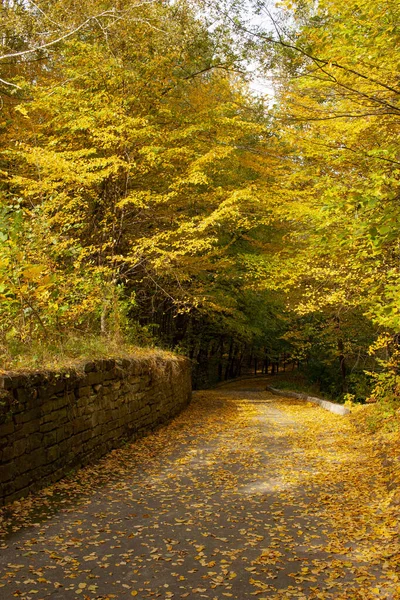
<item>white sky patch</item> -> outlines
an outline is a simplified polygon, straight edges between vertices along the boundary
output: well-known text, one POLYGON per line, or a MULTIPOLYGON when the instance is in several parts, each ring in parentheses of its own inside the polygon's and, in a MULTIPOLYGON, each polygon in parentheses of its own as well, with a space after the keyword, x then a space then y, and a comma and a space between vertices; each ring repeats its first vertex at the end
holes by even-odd
MULTIPOLYGON (((249 75, 247 79, 250 91, 255 97, 262 98, 266 104, 272 105, 275 100, 275 92, 273 84, 273 73, 264 73, 257 60, 250 60, 242 65, 249 75)), ((254 4, 249 0, 242 7, 240 18, 245 28, 249 32, 253 31, 255 32, 259 29, 272 32, 274 27, 269 14, 274 18, 277 14, 277 10, 275 6, 275 0, 265 0, 265 10, 259 14, 255 13, 254 4)), ((211 11, 214 15, 215 19, 208 27, 211 34, 220 24, 218 16, 218 12, 211 11)), ((207 10, 203 8, 202 14, 212 15, 207 10)), ((238 38, 241 35, 237 33, 238 38)), ((251 37, 250 33, 246 34, 251 37)))
MULTIPOLYGON (((251 75, 251 80, 249 84, 250 89, 255 96, 262 97, 269 103, 273 103, 275 96, 275 92, 273 84, 273 73, 263 73, 258 63, 254 61, 249 64, 248 68, 251 75)), ((266 0, 265 5, 267 10, 257 15, 249 1, 246 12, 245 23, 246 29, 255 31, 259 29, 266 31, 273 31, 273 24, 268 14, 269 12, 274 18, 277 13, 274 0, 266 0)))
POLYGON ((260 73, 259 69, 257 64, 251 63, 248 68, 248 69, 251 74, 251 79, 249 82, 249 86, 250 90, 254 95, 258 97, 262 97, 269 102, 273 102, 275 97, 275 93, 272 80, 272 77, 268 77, 260 73))

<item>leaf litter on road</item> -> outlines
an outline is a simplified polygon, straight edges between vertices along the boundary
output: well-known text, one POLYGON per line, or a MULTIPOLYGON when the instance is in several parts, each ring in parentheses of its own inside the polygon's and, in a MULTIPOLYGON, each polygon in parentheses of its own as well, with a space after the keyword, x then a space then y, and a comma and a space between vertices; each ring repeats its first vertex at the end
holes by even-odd
POLYGON ((110 453, 96 464, 2 510, 4 538, 0 561, 0 599, 63 598, 103 599, 116 598, 184 598, 217 600, 276 599, 364 600, 400 598, 399 510, 389 485, 390 474, 382 459, 382 449, 374 436, 368 435, 355 418, 341 418, 310 404, 290 399, 276 399, 263 389, 263 380, 247 381, 196 393, 192 405, 172 422, 143 439, 110 453))

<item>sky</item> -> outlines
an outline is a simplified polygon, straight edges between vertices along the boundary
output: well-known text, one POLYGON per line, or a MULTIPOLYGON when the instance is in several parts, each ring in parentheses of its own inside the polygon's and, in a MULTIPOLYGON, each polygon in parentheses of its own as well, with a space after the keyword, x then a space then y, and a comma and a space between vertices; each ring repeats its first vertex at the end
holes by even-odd
MULTIPOLYGON (((251 75, 251 79, 249 83, 249 87, 251 91, 255 96, 262 97, 271 103, 273 102, 275 97, 273 85, 270 77, 263 75, 256 60, 252 60, 247 63, 246 68, 251 75)), ((251 0, 245 0, 241 3, 240 12, 240 19, 248 31, 260 28, 267 29, 271 29, 271 23, 266 12, 257 14, 254 8, 254 2, 251 0)), ((217 7, 212 3, 210 6, 210 12, 215 18, 218 14, 218 11, 225 11, 232 19, 234 15, 234 11, 229 11, 229 6, 230 0, 228 0, 224 7, 222 2, 217 7)), ((277 14, 277 10, 275 6, 275 0, 264 0, 263 4, 272 15, 277 14)), ((218 24, 218 19, 217 17, 210 29, 213 30, 218 24)))

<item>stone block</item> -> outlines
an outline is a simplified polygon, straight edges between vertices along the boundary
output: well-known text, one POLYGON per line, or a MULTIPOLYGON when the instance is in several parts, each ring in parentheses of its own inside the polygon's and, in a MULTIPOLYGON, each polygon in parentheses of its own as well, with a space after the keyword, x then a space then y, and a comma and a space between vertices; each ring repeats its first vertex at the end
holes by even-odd
POLYGON ((19 498, 20 497, 25 494, 21 491, 25 489, 23 488, 28 488, 34 481, 34 476, 33 472, 27 472, 29 473, 24 473, 15 478, 14 483, 14 494, 16 494, 15 499, 19 494, 19 498))
POLYGON ((120 366, 124 369, 129 369, 132 365, 132 361, 126 358, 124 358, 117 361, 118 366, 120 366))
POLYGON ((30 457, 29 455, 25 454, 15 461, 14 466, 16 475, 20 475, 29 472, 32 468, 30 457))
POLYGON ((48 447, 53 445, 57 443, 57 429, 52 431, 44 434, 43 437, 43 443, 44 447, 48 447))
POLYGON ((15 432, 15 426, 14 422, 11 420, 0 425, 0 437, 3 438, 15 432))
POLYGON ((14 390, 18 388, 23 388, 29 385, 29 377, 26 375, 22 374, 16 375, 18 374, 14 374, 10 376, 11 382, 11 386, 14 390))
POLYGON ((26 387, 20 387, 15 390, 15 396, 18 401, 18 402, 22 403, 27 402, 30 400, 34 400, 38 397, 38 393, 36 388, 26 387))
POLYGON ((40 418, 41 416, 41 408, 42 407, 38 406, 31 409, 18 414, 15 416, 14 420, 16 424, 22 423, 26 423, 31 422, 40 418))
POLYGON ((26 437, 25 437, 14 442, 14 458, 16 458, 20 456, 25 453, 27 449, 28 441, 26 437))
POLYGON ((90 373, 96 370, 96 366, 94 362, 87 362, 83 367, 84 372, 86 373, 90 373))
POLYGON ((15 476, 15 469, 14 464, 11 462, 1 465, 0 466, 0 482, 4 483, 9 481, 13 479, 15 476))
POLYGON ((48 423, 54 423, 55 427, 59 419, 59 411, 54 411, 46 414, 43 414, 40 420, 40 425, 42 425, 48 423))
POLYGON ((92 362, 94 362, 94 367, 93 371, 97 372, 102 371, 104 371, 104 360, 102 359, 96 359, 92 362))
POLYGON ((93 433, 92 429, 87 429, 86 431, 82 432, 81 437, 81 442, 84 444, 93 437, 93 433))
POLYGON ((43 403, 41 408, 43 415, 48 414, 52 412, 57 411, 68 406, 69 402, 73 399, 75 402, 75 394, 71 392, 66 392, 60 397, 54 395, 45 402, 43 403))
POLYGON ((14 449, 13 445, 10 443, 6 446, 5 446, 1 453, 1 462, 2 464, 12 460, 14 457, 14 449))
POLYGON ((90 386, 101 383, 105 380, 104 374, 101 370, 96 372, 90 373, 86 375, 83 381, 83 385, 90 386))
POLYGON ((3 409, 7 410, 10 405, 15 401, 13 392, 10 390, 0 388, 0 400, 2 409, 3 409))
POLYGON ((41 447, 36 449, 26 457, 30 459, 31 467, 31 469, 37 469, 43 466, 46 462, 46 451, 44 447, 41 447))
POLYGON ((33 432, 35 433, 32 433, 28 436, 27 453, 34 451, 34 450, 43 446, 43 434, 42 434, 38 432, 33 432))
POLYGON ((79 398, 88 396, 92 393, 92 389, 91 385, 86 385, 86 386, 78 388, 76 392, 76 396, 79 398))
POLYGON ((60 449, 58 445, 55 445, 51 447, 46 449, 45 457, 46 463, 54 462, 60 455, 60 449))
POLYGON ((9 390, 13 388, 13 381, 12 377, 8 376, 2 376, 4 377, 0 377, 0 388, 5 390, 9 390))
POLYGON ((39 429, 40 433, 44 433, 43 434, 53 430, 57 429, 57 426, 55 422, 47 422, 49 423, 44 423, 40 425, 39 429))
POLYGON ((56 434, 56 443, 59 444, 64 440, 68 438, 72 433, 72 428, 67 424, 65 424, 58 427, 55 432, 56 434))
POLYGON ((103 372, 103 377, 104 381, 114 380, 123 378, 125 374, 124 370, 118 367, 114 367, 113 369, 103 372))
POLYGON ((72 424, 73 426, 73 434, 74 436, 81 433, 86 430, 89 426, 85 418, 76 418, 72 424))
POLYGON ((3 498, 5 498, 6 502, 7 502, 11 501, 10 497, 14 492, 16 488, 15 486, 15 482, 14 478, 4 483, 0 483, 0 491, 3 498))
POLYGON ((38 386, 38 396, 44 400, 46 400, 61 393, 65 391, 67 387, 67 381, 62 377, 59 379, 46 384, 38 386))

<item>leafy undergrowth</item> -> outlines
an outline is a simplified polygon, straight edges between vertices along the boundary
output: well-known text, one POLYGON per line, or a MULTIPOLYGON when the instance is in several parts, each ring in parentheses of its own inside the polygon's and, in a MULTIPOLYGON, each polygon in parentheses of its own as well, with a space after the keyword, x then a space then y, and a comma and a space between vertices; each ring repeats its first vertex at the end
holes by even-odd
POLYGON ((109 454, 102 461, 3 511, 3 527, 14 533, 3 542, 0 583, 11 597, 40 600, 53 594, 64 599, 80 597, 85 600, 130 598, 146 599, 239 600, 254 598, 261 600, 400 600, 400 541, 397 469, 393 466, 399 457, 398 438, 394 432, 372 434, 365 422, 366 413, 358 409, 349 417, 340 417, 303 401, 276 398, 264 390, 268 378, 231 383, 224 388, 196 393, 194 403, 171 423, 145 438, 109 454))
MULTIPOLYGON (((374 433, 380 433, 383 435, 392 433, 400 432, 400 400, 379 400, 379 401, 366 407, 362 411, 358 411, 359 420, 374 433)), ((353 410, 355 410, 355 406, 352 406, 353 410)))
POLYGON ((318 383, 311 383, 301 371, 295 370, 293 371, 288 371, 280 373, 271 378, 271 384, 273 381, 273 386, 278 389, 304 393, 307 393, 311 395, 315 395, 325 399, 334 400, 320 390, 318 383))
POLYGON ((360 432, 362 436, 371 437, 376 451, 380 457, 385 468, 388 480, 388 488, 390 491, 390 503, 400 507, 400 406, 399 402, 379 402, 372 404, 362 406, 358 405, 353 405, 351 419, 356 429, 360 432))

